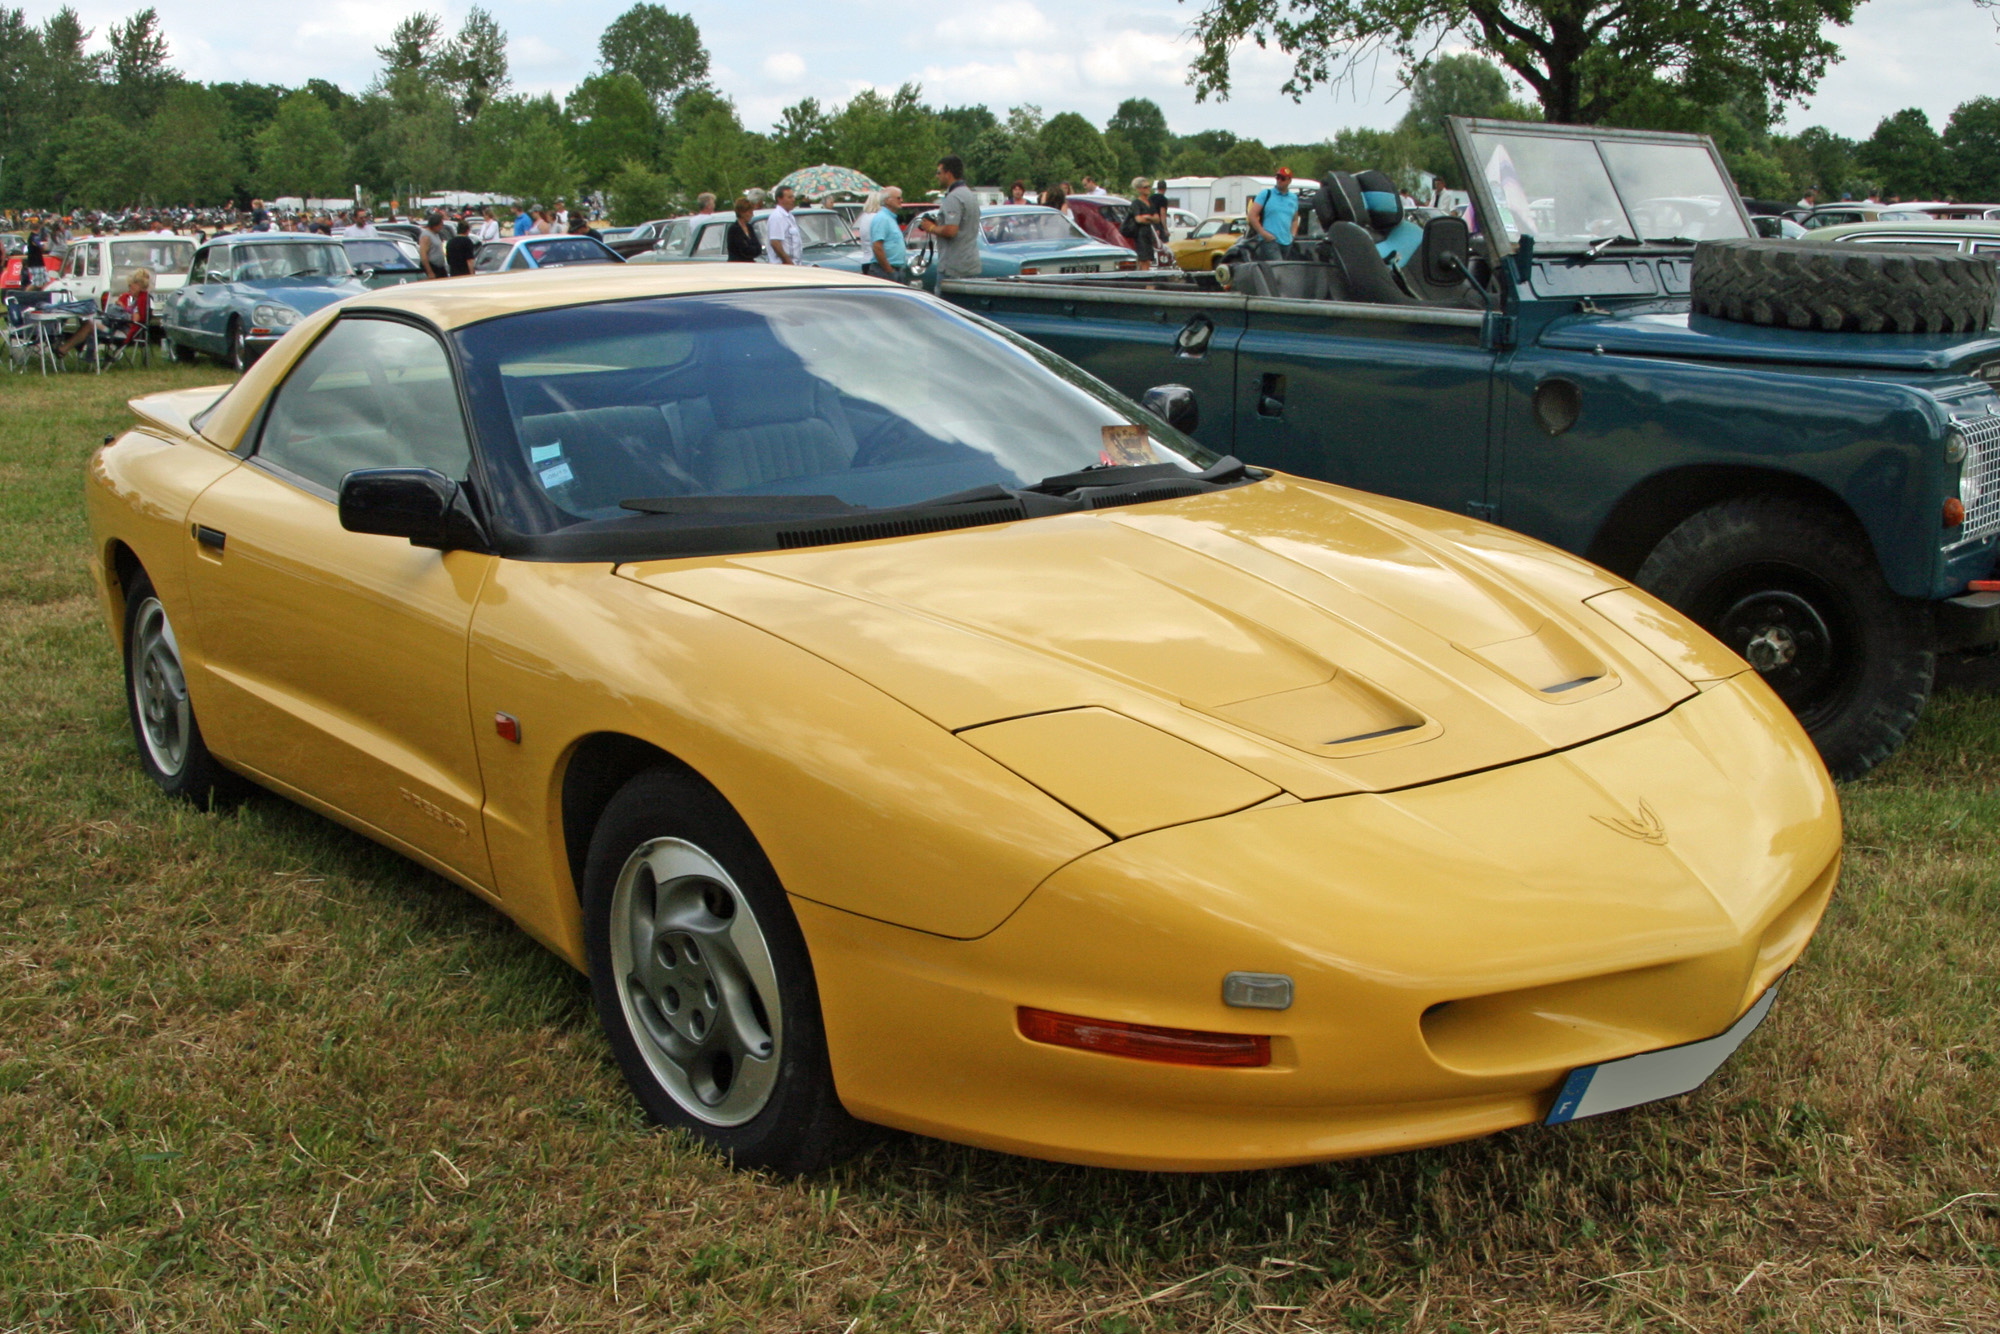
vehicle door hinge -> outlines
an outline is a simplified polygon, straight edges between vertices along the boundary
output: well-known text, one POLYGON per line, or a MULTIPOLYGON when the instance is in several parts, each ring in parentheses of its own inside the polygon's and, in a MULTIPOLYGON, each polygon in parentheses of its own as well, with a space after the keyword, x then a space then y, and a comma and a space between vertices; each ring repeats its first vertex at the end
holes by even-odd
POLYGON ((1517 320, 1515 316, 1496 311, 1487 312, 1484 333, 1485 344, 1491 348, 1509 347, 1515 343, 1517 330, 1517 320))
POLYGON ((1467 514, 1472 517, 1488 522, 1497 522, 1497 505, 1485 502, 1467 501, 1464 507, 1467 514))

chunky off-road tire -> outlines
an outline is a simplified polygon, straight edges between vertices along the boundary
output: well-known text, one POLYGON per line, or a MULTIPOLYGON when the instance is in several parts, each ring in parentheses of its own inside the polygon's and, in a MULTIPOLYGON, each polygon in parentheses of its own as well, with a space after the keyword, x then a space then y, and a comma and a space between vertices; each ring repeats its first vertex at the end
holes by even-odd
POLYGON ((1929 604, 1898 596, 1886 585, 1865 535, 1851 518, 1837 511, 1786 497, 1739 497, 1698 512, 1679 525, 1649 555, 1636 576, 1638 584, 1688 614, 1753 664, 1809 731, 1832 775, 1845 780, 1858 777, 1893 754, 1910 734, 1931 692, 1935 661, 1929 604))
POLYGON ((137 574, 125 591, 126 605, 124 636, 128 716, 142 768, 164 794, 208 807, 234 800, 245 791, 244 781, 221 766, 206 746, 187 688, 180 647, 171 619, 144 571, 137 574))
POLYGON ((1695 249, 1691 282, 1692 312, 1742 323, 1805 330, 1880 333, 1970 332, 1986 329, 1993 319, 2000 272, 1988 258, 1898 246, 1758 240, 1701 242, 1695 249))
POLYGON ((686 1130, 738 1165, 796 1174, 818 1171, 865 1144, 869 1130, 846 1113, 834 1090, 810 953, 778 879, 748 828, 716 791, 691 773, 661 767, 635 776, 612 799, 594 833, 587 856, 582 905, 594 1004, 619 1065, 643 1108, 656 1122, 686 1130))

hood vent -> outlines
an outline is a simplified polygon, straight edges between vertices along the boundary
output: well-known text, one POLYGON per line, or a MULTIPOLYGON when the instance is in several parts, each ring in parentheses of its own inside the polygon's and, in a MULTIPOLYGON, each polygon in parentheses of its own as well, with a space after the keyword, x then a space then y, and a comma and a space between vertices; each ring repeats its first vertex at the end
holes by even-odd
POLYGON ((1167 484, 1122 490, 1114 494, 1093 496, 1088 506, 1093 510, 1124 506, 1147 502, 1205 494, 1217 488, 1199 483, 1167 483, 1167 484))
POLYGON ((880 540, 1008 522, 1026 518, 1026 511, 1019 503, 1009 502, 1001 504, 954 508, 951 512, 899 518, 863 519, 790 530, 780 530, 776 535, 778 548, 785 550, 842 543, 880 540))

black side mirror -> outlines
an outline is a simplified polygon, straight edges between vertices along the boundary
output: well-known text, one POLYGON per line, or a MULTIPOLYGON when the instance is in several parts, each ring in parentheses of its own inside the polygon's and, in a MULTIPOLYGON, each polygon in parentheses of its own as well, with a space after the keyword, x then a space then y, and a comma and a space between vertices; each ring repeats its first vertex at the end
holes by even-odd
POLYGON ((337 507, 342 527, 348 531, 407 538, 412 545, 442 550, 486 548, 485 538, 464 497, 460 484, 430 468, 376 468, 351 471, 343 477, 337 507))
POLYGON ((1468 224, 1461 218, 1447 215, 1431 219, 1425 226, 1419 253, 1423 279, 1431 286, 1447 286, 1467 279, 1469 270, 1470 241, 1468 224))
POLYGON ((1198 429, 1199 421, 1198 403, 1195 392, 1185 385, 1168 384, 1149 388, 1142 397, 1142 406, 1167 421, 1169 425, 1182 432, 1191 434, 1198 429))

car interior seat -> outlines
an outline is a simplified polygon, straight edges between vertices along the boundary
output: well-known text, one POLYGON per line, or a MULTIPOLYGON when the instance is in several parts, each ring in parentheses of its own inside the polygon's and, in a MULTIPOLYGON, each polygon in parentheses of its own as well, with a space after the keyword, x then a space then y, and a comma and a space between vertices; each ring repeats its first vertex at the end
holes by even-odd
POLYGON ((715 429, 706 440, 692 440, 692 469, 710 491, 733 492, 764 486, 792 477, 817 475, 847 469, 859 446, 835 391, 794 362, 778 363, 761 359, 719 367, 712 373, 710 403, 715 429))
POLYGON ((1427 303, 1464 305, 1476 307, 1486 305, 1471 288, 1470 231, 1465 219, 1452 215, 1441 215, 1424 223, 1422 240, 1415 256, 1402 270, 1400 276, 1413 295, 1427 303))
POLYGON ((1231 290, 1242 295, 1321 300, 1347 300, 1351 298, 1342 272, 1334 266, 1318 261, 1284 260, 1283 261, 1247 262, 1230 266, 1231 290))
POLYGON ((1400 193, 1392 179, 1380 170, 1367 170, 1355 175, 1353 181, 1360 191, 1365 217, 1354 220, 1362 222, 1376 235, 1379 253, 1394 267, 1401 269, 1406 267, 1421 245, 1423 227, 1405 217, 1400 193))
POLYGON ((614 509, 626 498, 681 495, 701 489, 691 474, 677 461, 674 437, 660 408, 646 406, 614 406, 525 416, 520 420, 520 441, 545 489, 557 503, 575 514, 614 509))
POLYGON ((1324 243, 1331 263, 1342 272, 1349 300, 1376 304, 1397 305, 1416 304, 1418 299, 1405 290, 1377 248, 1377 241, 1369 230, 1354 222, 1338 221, 1330 226, 1324 243))

